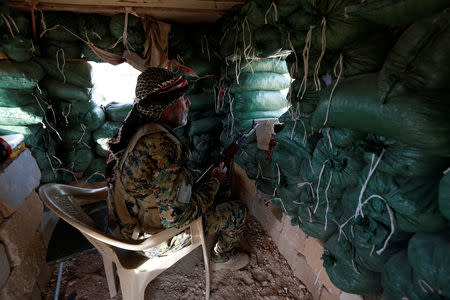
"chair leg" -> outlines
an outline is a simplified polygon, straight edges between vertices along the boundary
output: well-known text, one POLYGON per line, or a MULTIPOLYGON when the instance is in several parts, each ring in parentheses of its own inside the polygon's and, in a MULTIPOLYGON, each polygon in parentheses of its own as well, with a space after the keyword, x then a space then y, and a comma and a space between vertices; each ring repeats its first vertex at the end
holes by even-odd
POLYGON ((114 266, 112 260, 109 259, 104 256, 102 256, 105 270, 110 297, 113 298, 117 293, 116 280, 115 282, 114 266))
POLYGON ((128 270, 120 272, 119 270, 119 275, 120 285, 122 293, 122 300, 144 300, 146 287, 156 276, 157 273, 153 271, 149 273, 145 272, 142 273, 128 270))
POLYGON ((207 249, 206 240, 204 232, 202 225, 201 221, 199 230, 202 247, 205 267, 206 287, 206 300, 209 300, 210 296, 210 264, 209 253, 209 249, 207 249))

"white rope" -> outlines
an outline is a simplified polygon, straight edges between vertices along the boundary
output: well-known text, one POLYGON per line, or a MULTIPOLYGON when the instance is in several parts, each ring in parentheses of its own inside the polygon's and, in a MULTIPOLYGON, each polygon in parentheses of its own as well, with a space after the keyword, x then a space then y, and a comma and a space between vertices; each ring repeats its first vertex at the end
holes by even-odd
POLYGON ((326 134, 327 134, 328 139, 331 151, 332 149, 333 151, 333 147, 330 134, 330 128, 327 128, 326 134))
POLYGON ((56 62, 57 70, 62 74, 63 78, 63 82, 66 83, 66 77, 64 73, 64 68, 66 60, 65 59, 65 54, 63 49, 61 48, 59 48, 56 52, 56 62), (62 54, 62 66, 60 66, 59 61, 59 54, 60 50, 62 54))
POLYGON ((417 281, 419 285, 422 290, 423 291, 427 294, 429 294, 429 291, 428 290, 424 288, 424 285, 429 289, 431 293, 434 293, 434 289, 424 280, 422 279, 421 279, 417 280, 417 281))
POLYGON ((303 57, 304 67, 304 75, 300 86, 300 90, 302 90, 302 94, 301 97, 302 99, 306 91, 306 86, 308 73, 309 65, 309 54, 311 46, 312 32, 315 26, 310 26, 310 28, 306 36, 305 41, 305 45, 302 53, 303 57))
POLYGON ((319 199, 319 190, 321 179, 322 176, 325 168, 325 164, 329 161, 327 160, 325 160, 322 165, 322 167, 319 175, 318 182, 316 189, 317 200, 316 205, 314 211, 315 214, 317 210, 319 205, 320 200, 319 199))
POLYGON ((327 218, 329 209, 329 205, 328 192, 332 179, 333 174, 331 170, 330 172, 330 178, 327 185, 325 192, 326 205, 325 218, 324 231, 328 230, 327 229, 327 218))
POLYGON ((342 74, 343 68, 343 57, 342 53, 341 53, 338 60, 335 65, 334 68, 334 72, 336 77, 337 75, 337 78, 330 93, 330 94, 327 107, 326 116, 324 121, 323 126, 325 126, 328 120, 331 104, 332 98, 335 90, 340 80, 342 74), (336 69, 338 64, 340 69, 338 74, 336 74, 336 69))
POLYGON ((364 215, 362 211, 362 198, 364 193, 371 178, 382 158, 384 154, 385 150, 383 147, 382 151, 375 164, 372 169, 372 165, 374 160, 375 155, 373 152, 371 159, 371 164, 369 168, 369 172, 367 177, 361 189, 358 199, 358 204, 357 208, 355 212, 355 220, 360 214, 363 218, 365 216, 364 215))
POLYGON ((322 37, 321 41, 322 45, 321 53, 315 66, 314 73, 314 82, 316 90, 316 91, 320 91, 321 89, 321 83, 319 78, 318 75, 320 69, 320 65, 325 53, 326 45, 326 20, 325 16, 323 16, 321 26, 322 24, 322 37))
POLYGON ((270 11, 272 7, 274 7, 275 19, 276 22, 278 22, 278 14, 277 7, 274 1, 272 1, 272 2, 265 14, 265 24, 268 24, 268 17, 267 19, 268 14, 270 11))

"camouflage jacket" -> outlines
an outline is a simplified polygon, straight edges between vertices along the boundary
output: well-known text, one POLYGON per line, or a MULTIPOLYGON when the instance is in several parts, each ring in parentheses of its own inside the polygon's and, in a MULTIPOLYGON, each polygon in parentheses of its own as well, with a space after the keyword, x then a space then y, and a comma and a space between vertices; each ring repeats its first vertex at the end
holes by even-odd
POLYGON ((153 130, 141 129, 130 143, 129 148, 122 158, 119 170, 116 170, 116 181, 119 180, 123 190, 123 197, 114 197, 122 199, 114 199, 116 208, 121 200, 123 209, 116 209, 117 214, 120 224, 122 234, 135 239, 145 237, 146 233, 156 232, 164 228, 179 227, 201 216, 212 204, 219 187, 218 179, 212 178, 203 184, 193 187, 195 173, 186 166, 190 157, 190 153, 188 149, 176 136, 173 131, 153 122, 153 130))

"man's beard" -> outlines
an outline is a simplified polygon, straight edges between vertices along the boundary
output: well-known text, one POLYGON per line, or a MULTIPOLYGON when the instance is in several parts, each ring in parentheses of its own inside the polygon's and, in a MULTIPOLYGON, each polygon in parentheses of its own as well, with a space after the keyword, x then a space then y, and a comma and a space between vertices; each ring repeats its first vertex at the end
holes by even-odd
POLYGON ((187 124, 187 120, 188 112, 186 112, 183 116, 176 118, 174 118, 171 122, 174 129, 182 127, 186 125, 187 124))

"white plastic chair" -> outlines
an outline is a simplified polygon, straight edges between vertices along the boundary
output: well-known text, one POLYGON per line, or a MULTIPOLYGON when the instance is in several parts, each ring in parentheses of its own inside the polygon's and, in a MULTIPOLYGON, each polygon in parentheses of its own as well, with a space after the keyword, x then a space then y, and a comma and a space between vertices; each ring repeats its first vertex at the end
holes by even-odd
POLYGON ((209 254, 206 247, 206 243, 201 216, 190 224, 178 229, 174 228, 167 229, 144 240, 130 240, 113 237, 97 230, 94 222, 83 210, 74 197, 98 199, 107 199, 107 187, 92 189, 82 188, 60 184, 45 184, 39 188, 39 194, 44 203, 61 218, 79 230, 98 250, 102 256, 109 290, 111 298, 117 294, 113 264, 116 267, 124 300, 133 300, 144 299, 145 288, 151 281, 161 273, 197 247, 202 246, 205 265, 206 279, 206 299, 209 299, 210 291, 210 281, 209 254), (167 256, 149 259, 136 252, 152 248, 170 238, 190 227, 191 244, 176 252, 167 256))

